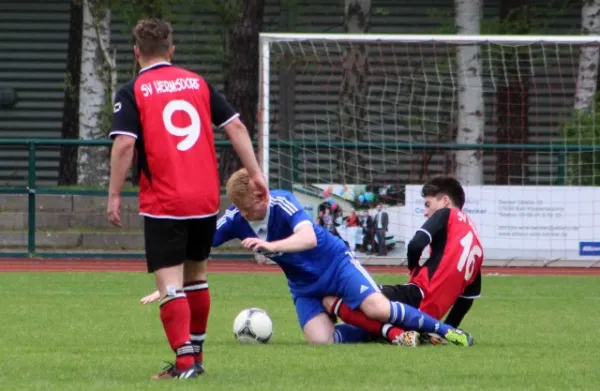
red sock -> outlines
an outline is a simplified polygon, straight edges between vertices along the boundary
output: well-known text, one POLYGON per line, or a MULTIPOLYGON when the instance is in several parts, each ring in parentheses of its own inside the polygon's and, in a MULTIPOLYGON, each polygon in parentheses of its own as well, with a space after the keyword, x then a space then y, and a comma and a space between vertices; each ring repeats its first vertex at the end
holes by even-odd
POLYGON ((203 363, 203 346, 207 325, 208 318, 210 310, 210 294, 207 282, 202 280, 189 282, 184 285, 184 291, 187 297, 191 314, 190 330, 191 340, 194 350, 195 359, 203 363))
POLYGON ((186 297, 183 291, 177 290, 174 296, 167 296, 162 300, 160 308, 160 317, 162 321, 167 338, 171 347, 176 354, 176 367, 180 370, 186 369, 194 364, 193 349, 190 340, 190 312, 186 297))
POLYGON ((380 335, 392 342, 397 336, 403 333, 403 330, 395 326, 391 325, 369 318, 361 310, 352 310, 343 302, 341 298, 339 298, 334 301, 329 313, 335 314, 347 324, 358 327, 374 335, 380 335))

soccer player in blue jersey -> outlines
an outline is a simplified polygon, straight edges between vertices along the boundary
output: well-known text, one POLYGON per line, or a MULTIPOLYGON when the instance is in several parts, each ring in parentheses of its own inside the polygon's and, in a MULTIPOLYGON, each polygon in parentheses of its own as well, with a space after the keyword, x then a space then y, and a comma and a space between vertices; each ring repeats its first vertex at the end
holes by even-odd
MULTIPOLYGON (((295 306, 299 322, 308 343, 361 342, 365 340, 363 331, 349 325, 334 326, 332 319, 323 306, 322 301, 327 296, 338 296, 352 310, 359 309, 368 318, 381 322, 383 331, 391 328, 440 334, 449 342, 461 346, 469 346, 474 343, 471 335, 441 322, 411 306, 398 302, 390 302, 380 291, 379 287, 341 240, 314 223, 290 192, 279 190, 271 190, 269 199, 261 200, 250 191, 250 178, 246 170, 242 169, 233 174, 227 184, 227 194, 233 205, 218 222, 213 242, 214 248, 237 237, 245 247, 261 254, 277 263, 286 275, 295 306)), ((399 339, 397 344, 410 344, 399 339)))

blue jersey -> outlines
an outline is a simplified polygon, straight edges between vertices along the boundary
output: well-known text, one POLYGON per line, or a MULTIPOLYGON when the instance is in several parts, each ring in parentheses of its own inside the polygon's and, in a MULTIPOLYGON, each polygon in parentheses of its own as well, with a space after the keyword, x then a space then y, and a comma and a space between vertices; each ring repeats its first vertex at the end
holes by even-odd
POLYGON ((311 225, 315 232, 317 240, 317 246, 309 250, 293 253, 260 253, 276 262, 283 270, 287 278, 291 289, 301 289, 316 282, 332 265, 345 259, 348 249, 343 241, 313 222, 290 192, 279 190, 271 190, 268 212, 264 220, 256 222, 248 222, 241 215, 236 207, 230 207, 218 221, 216 233, 213 240, 213 247, 217 247, 226 242, 235 238, 242 240, 251 237, 258 237, 269 242, 281 240, 290 236, 301 226, 306 224, 311 225))

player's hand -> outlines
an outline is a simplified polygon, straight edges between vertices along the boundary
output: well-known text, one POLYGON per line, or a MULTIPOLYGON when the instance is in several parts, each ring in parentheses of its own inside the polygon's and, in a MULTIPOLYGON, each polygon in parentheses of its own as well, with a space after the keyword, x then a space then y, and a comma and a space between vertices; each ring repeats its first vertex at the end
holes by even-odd
POLYGON ((266 182, 262 173, 259 173, 250 178, 250 186, 253 192, 256 197, 262 200, 268 198, 269 190, 266 184, 266 182))
POLYGON ((146 296, 141 299, 140 302, 143 304, 148 304, 159 300, 160 298, 160 294, 158 290, 157 290, 146 296))
POLYGON ((109 195, 107 207, 107 217, 110 223, 118 227, 121 227, 121 221, 120 217, 121 207, 121 195, 109 195))
POLYGON ((257 253, 254 257, 254 261, 259 265, 264 265, 266 264, 271 260, 265 256, 261 254, 257 253))
POLYGON ((276 252, 275 245, 258 238, 247 238, 242 241, 242 245, 246 248, 255 251, 262 250, 260 251, 270 253, 272 252, 276 252))

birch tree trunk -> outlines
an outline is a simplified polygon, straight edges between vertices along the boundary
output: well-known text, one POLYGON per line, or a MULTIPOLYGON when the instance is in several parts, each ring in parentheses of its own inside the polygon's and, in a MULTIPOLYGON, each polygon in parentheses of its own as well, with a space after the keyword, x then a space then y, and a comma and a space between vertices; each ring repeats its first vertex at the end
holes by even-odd
MULTIPOLYGON (((340 91, 339 118, 339 127, 338 137, 343 141, 351 143, 360 141, 366 131, 367 94, 368 90, 367 77, 369 71, 368 56, 368 48, 366 44, 358 43, 349 43, 343 54, 343 60, 344 75, 340 91)), ((363 151, 350 147, 340 148, 338 159, 339 164, 336 182, 345 184, 360 183, 366 180, 364 173, 364 165, 360 163, 363 151)), ((345 10, 344 29, 347 34, 361 34, 366 33, 370 30, 371 6, 371 0, 345 0, 345 10)))
MULTIPOLYGON (((581 46, 579 56, 579 65, 574 100, 574 112, 572 123, 566 136, 570 141, 583 144, 595 143, 600 133, 597 128, 595 95, 597 91, 598 75, 598 69, 600 57, 600 47, 595 46, 581 46)), ((566 184, 580 186, 598 186, 600 175, 600 152, 568 152, 567 156, 566 171, 566 184)), ((581 21, 582 35, 600 35, 600 0, 584 0, 582 4, 581 21)))
MULTIPOLYGON (((589 110, 593 107, 594 99, 597 87, 598 67, 600 58, 600 48, 597 46, 585 46, 580 49, 578 78, 576 86, 574 108, 577 110, 589 110)), ((584 0, 582 7, 582 35, 600 35, 600 0, 584 0)))
MULTIPOLYGON (((481 144, 484 136, 484 112, 483 89, 481 72, 480 49, 478 45, 462 45, 457 48, 458 90, 458 125, 456 142, 460 144, 481 144)), ((483 183, 483 155, 481 151, 473 150, 459 150, 454 153, 456 172, 456 177, 464 185, 477 185, 483 183)), ((455 0, 456 24, 457 34, 476 35, 480 34, 480 26, 482 15, 482 0, 455 0)))
MULTIPOLYGON (((83 0, 83 31, 81 65, 80 102, 79 120, 80 124, 80 138, 88 140, 102 138, 106 133, 107 129, 102 128, 107 122, 102 119, 106 114, 106 106, 112 93, 109 81, 111 77, 106 75, 105 53, 110 41, 110 10, 99 8, 103 5, 97 0, 83 0)), ((106 186, 108 182, 109 168, 109 156, 108 149, 103 147, 83 146, 79 148, 78 161, 78 183, 83 185, 106 186)))

